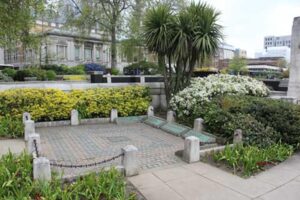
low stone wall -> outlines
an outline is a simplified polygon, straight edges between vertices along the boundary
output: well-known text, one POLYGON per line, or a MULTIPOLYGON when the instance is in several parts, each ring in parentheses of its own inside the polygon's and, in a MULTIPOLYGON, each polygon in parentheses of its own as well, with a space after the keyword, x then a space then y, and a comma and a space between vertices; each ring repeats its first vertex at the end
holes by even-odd
POLYGON ((4 83, 0 83, 0 91, 9 90, 7 89, 26 88, 50 88, 59 89, 65 91, 70 91, 74 89, 79 89, 102 88, 125 87, 127 86, 138 85, 146 86, 150 88, 150 94, 152 98, 152 102, 151 104, 154 108, 158 108, 167 109, 166 100, 164 89, 164 84, 160 82, 146 83, 93 83, 77 81, 34 81, 32 82, 16 82, 4 83))

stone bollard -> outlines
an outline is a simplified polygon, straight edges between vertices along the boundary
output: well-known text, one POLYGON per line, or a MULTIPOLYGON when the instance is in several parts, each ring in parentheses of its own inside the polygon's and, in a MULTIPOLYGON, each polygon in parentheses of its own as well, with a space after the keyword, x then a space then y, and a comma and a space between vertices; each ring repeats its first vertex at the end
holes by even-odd
POLYGON ((79 125, 79 114, 77 110, 73 109, 71 112, 71 124, 72 126, 79 125))
POLYGON ((175 114, 174 111, 169 110, 167 113, 167 122, 175 122, 175 116, 174 118, 175 114))
POLYGON ((51 175, 50 162, 47 158, 43 157, 38 157, 40 158, 35 158, 33 161, 33 176, 34 180, 45 181, 50 181, 51 179, 51 175))
POLYGON ((27 151, 29 155, 30 153, 30 155, 34 153, 36 158, 41 152, 41 146, 40 135, 36 133, 33 133, 28 136, 27 151), (37 146, 38 155, 35 148, 34 139, 36 142, 36 148, 37 146))
POLYGON ((35 133, 35 125, 34 121, 30 120, 27 120, 25 123, 24 137, 25 141, 28 141, 28 138, 30 134, 35 133))
POLYGON ((125 172, 125 176, 133 176, 138 175, 139 171, 139 166, 137 154, 138 150, 135 146, 131 145, 125 146, 127 147, 122 148, 122 153, 123 151, 124 155, 122 158, 122 164, 124 167, 125 172))
POLYGON ((153 106, 149 106, 147 112, 147 116, 149 117, 153 117, 154 115, 154 110, 153 106))
POLYGON ((202 132, 203 131, 203 127, 204 121, 202 118, 198 118, 194 120, 194 125, 193 129, 198 132, 202 132))
POLYGON ((111 74, 107 74, 106 79, 107 77, 107 83, 111 83, 112 82, 111 78, 111 74))
POLYGON ((140 83, 143 84, 145 83, 145 76, 140 76, 140 83))
POLYGON ((194 136, 190 136, 186 138, 185 137, 184 145, 183 160, 187 162, 187 163, 191 163, 198 162, 200 159, 200 143, 198 138, 194 136))
POLYGON ((24 112, 23 115, 23 123, 24 125, 26 121, 31 120, 31 116, 30 113, 26 112, 24 112))
POLYGON ((117 109, 113 109, 111 110, 110 121, 111 123, 116 122, 116 121, 118 117, 118 113, 117 109))
POLYGON ((233 136, 233 144, 242 144, 243 143, 243 139, 242 130, 240 129, 236 129, 233 136))

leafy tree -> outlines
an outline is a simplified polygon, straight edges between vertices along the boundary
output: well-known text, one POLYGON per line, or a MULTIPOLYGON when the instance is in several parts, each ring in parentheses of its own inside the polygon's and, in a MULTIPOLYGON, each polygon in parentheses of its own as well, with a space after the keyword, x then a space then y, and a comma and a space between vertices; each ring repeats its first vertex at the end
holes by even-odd
POLYGON ((43 11, 45 0, 1 0, 0 3, 0 46, 7 48, 14 48, 21 43, 24 50, 28 46, 35 46, 37 43, 37 37, 30 32, 31 28, 34 26, 36 18, 41 11, 43 11))
POLYGON ((246 61, 244 58, 239 57, 235 56, 231 61, 230 59, 229 66, 229 71, 235 74, 239 74, 238 75, 242 72, 246 72, 248 71, 246 67, 247 66, 246 61))
POLYGON ((69 24, 79 28, 79 30, 90 30, 95 27, 100 28, 108 32, 111 39, 111 67, 112 69, 116 67, 117 59, 117 35, 120 30, 121 26, 122 19, 124 15, 126 10, 132 6, 130 0, 71 0, 75 8, 75 12, 69 13, 68 18, 69 24))
POLYGON ((192 3, 188 6, 183 8, 178 12, 174 11, 169 4, 161 4, 156 7, 149 10, 146 14, 144 22, 144 36, 145 42, 150 51, 155 52, 158 56, 158 61, 160 69, 163 69, 165 81, 165 89, 167 102, 169 102, 171 95, 179 91, 190 83, 190 80, 196 64, 204 62, 206 58, 210 57, 216 53, 220 39, 222 39, 222 26, 217 23, 220 13, 218 12, 212 7, 204 3, 192 3))

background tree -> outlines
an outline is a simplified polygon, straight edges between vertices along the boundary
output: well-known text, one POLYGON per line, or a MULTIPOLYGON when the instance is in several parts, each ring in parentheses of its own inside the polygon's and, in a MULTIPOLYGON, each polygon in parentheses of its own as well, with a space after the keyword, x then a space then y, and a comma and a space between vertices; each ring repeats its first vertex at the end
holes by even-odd
POLYGON ((121 24, 123 15, 125 14, 125 10, 131 7, 131 0, 71 0, 73 4, 75 11, 68 14, 68 21, 71 26, 75 26, 80 30, 85 30, 89 31, 93 28, 99 28, 104 31, 108 32, 111 39, 111 46, 110 50, 111 52, 111 69, 115 68, 117 63, 117 40, 118 34, 121 29, 121 24))
POLYGON ((0 46, 8 49, 15 48, 21 44, 24 52, 27 47, 36 47, 38 44, 38 38, 30 32, 31 28, 35 25, 35 21, 38 15, 42 12, 44 8, 45 2, 44 0, 1 0, 0 3, 0 46))
POLYGON ((156 7, 149 10, 145 16, 144 27, 144 37, 146 44, 150 51, 157 53, 159 66, 164 69, 165 87, 167 102, 169 102, 171 95, 176 93, 185 87, 189 84, 196 64, 201 64, 208 58, 215 54, 218 48, 219 41, 222 39, 222 27, 217 23, 220 13, 218 12, 212 7, 204 3, 191 3, 188 7, 182 8, 179 12, 173 11, 170 5, 161 4, 156 7))
POLYGON ((243 58, 236 56, 231 60, 230 59, 228 70, 233 73, 237 75, 238 75, 242 72, 246 72, 248 71, 247 68, 246 60, 243 58))

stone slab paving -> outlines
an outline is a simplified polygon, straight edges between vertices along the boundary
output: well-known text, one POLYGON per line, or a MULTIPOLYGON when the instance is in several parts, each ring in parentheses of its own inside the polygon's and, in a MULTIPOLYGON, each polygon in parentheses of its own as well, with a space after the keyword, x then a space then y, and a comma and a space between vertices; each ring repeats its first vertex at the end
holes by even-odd
MULTIPOLYGON (((51 160, 55 160, 59 163, 72 164, 85 164, 110 158, 121 153, 121 148, 127 145, 135 145, 139 150, 138 154, 141 166, 141 170, 145 170, 182 163, 181 159, 180 159, 174 155, 175 152, 183 148, 184 143, 183 139, 174 136, 163 131, 141 123, 134 123, 132 124, 124 124, 120 125, 114 124, 85 125, 79 126, 65 126, 59 127, 37 128, 36 130, 41 136, 42 154, 51 160)), ((94 168, 70 169, 66 169, 63 171, 65 176, 69 176, 81 174, 91 171, 99 170, 99 166, 94 168)), ((120 158, 108 164, 100 166, 100 168, 110 165, 118 165, 122 162, 120 158)))
POLYGON ((129 179, 148 200, 174 199, 191 200, 241 200, 245 199, 266 200, 300 200, 300 153, 292 157, 283 163, 255 176, 245 179, 239 177, 212 166, 201 162, 192 164, 188 164, 161 170, 155 170, 151 172, 144 173, 138 176, 129 179))
POLYGON ((18 154, 24 151, 25 149, 25 144, 24 140, 20 139, 2 139, 4 140, 0 140, 0 156, 1 156, 8 153, 10 150, 13 153, 18 154))

